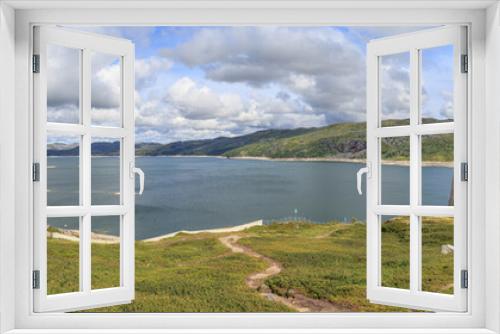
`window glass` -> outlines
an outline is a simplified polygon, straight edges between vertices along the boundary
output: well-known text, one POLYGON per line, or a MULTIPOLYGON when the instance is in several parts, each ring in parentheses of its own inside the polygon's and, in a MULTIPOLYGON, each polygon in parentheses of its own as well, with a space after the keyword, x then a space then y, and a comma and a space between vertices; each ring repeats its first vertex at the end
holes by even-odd
POLYGON ((47 121, 59 123, 80 123, 80 60, 81 50, 69 48, 53 44, 47 44, 47 121))
POLYGON ((120 165, 121 143, 120 139, 96 137, 92 139, 91 148, 92 155, 91 162, 91 167, 92 173, 91 177, 92 191, 92 205, 119 205, 121 202, 121 183, 120 185, 121 172, 120 165))
POLYGON ((80 145, 81 140, 79 136, 52 134, 48 134, 47 139, 47 206, 60 206, 79 205, 80 203, 80 145))
POLYGON ((381 286, 405 289, 409 289, 410 271, 410 221, 408 216, 381 216, 381 267, 381 286))
POLYGON ((453 217, 421 217, 422 241, 422 289, 423 291, 453 294, 454 290, 454 240, 453 236, 454 232, 454 221, 453 217))
POLYGON ((410 183, 409 166, 410 152, 409 137, 389 137, 380 139, 381 153, 380 159, 381 161, 380 171, 381 177, 381 204, 386 205, 409 205, 409 195, 410 183))
POLYGON ((454 118, 453 113, 453 64, 454 66, 453 55, 454 52, 452 44, 438 47, 420 50, 421 64, 421 120, 422 124, 453 121, 454 118))
POLYGON ((93 216, 91 219, 91 262, 92 284, 92 289, 98 289, 116 287, 120 287, 120 216, 93 216))
POLYGON ((453 134, 439 134, 437 135, 429 135, 421 136, 421 147, 422 151, 421 155, 422 165, 422 205, 454 206, 454 188, 453 184, 454 180, 453 158, 454 152, 454 141, 453 134))
POLYGON ((94 125, 104 126, 121 127, 122 123, 122 104, 121 100, 122 96, 121 71, 121 57, 117 56, 99 53, 96 52, 92 54, 92 68, 91 91, 91 124, 94 125))
POLYGON ((72 217, 68 218, 47 218, 47 292, 49 295, 54 294, 66 293, 79 291, 79 273, 80 255, 79 251, 80 247, 80 217, 72 217))
POLYGON ((380 61, 379 79, 380 81, 380 120, 382 126, 387 126, 410 125, 410 55, 408 51, 404 53, 381 56, 380 61))

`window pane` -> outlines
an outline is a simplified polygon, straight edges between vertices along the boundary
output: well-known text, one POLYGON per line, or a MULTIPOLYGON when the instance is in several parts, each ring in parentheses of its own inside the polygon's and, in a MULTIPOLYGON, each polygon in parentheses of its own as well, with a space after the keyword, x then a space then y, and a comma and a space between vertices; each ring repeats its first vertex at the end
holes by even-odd
POLYGON ((96 289, 116 287, 120 286, 120 216, 107 216, 99 217, 93 216, 91 222, 91 229, 92 233, 91 238, 91 257, 92 289, 96 289))
POLYGON ((454 206, 454 190, 453 183, 454 179, 453 174, 453 159, 454 143, 453 134, 441 134, 437 135, 429 135, 421 136, 422 156, 422 205, 454 206))
POLYGON ((381 248, 382 280, 381 285, 385 287, 391 287, 396 288, 409 289, 410 269, 410 260, 409 256, 410 246, 410 230, 409 217, 405 216, 381 216, 381 248))
POLYGON ((80 59, 81 49, 74 49, 56 45, 48 44, 47 47, 47 122, 70 123, 80 123, 80 59))
POLYGON ((48 134, 47 139, 47 206, 80 205, 79 185, 80 175, 80 136, 65 136, 48 134))
POLYGON ((399 54, 380 56, 380 69, 379 73, 380 77, 380 117, 382 126, 389 126, 406 125, 410 124, 410 59, 409 52, 399 54))
POLYGON ((388 205, 409 205, 409 158, 410 154, 409 137, 389 137, 380 139, 381 153, 380 180, 381 178, 381 204, 388 205))
POLYGON ((454 229, 454 222, 453 217, 421 217, 422 235, 422 289, 423 291, 453 294, 454 288, 453 284, 454 282, 454 239, 453 235, 454 229))
POLYGON ((121 203, 120 188, 120 179, 121 175, 120 166, 120 155, 121 145, 119 139, 109 138, 101 138, 97 137, 92 139, 91 149, 92 153, 92 160, 91 164, 92 174, 92 205, 118 205, 121 203))
POLYGON ((91 92, 91 125, 121 127, 122 122, 121 117, 121 57, 113 55, 98 53, 92 54, 92 69, 91 92))
POLYGON ((54 294, 74 292, 79 291, 79 270, 80 256, 79 252, 80 246, 79 232, 80 228, 80 217, 71 217, 69 218, 47 218, 47 294, 54 294))
POLYGON ((421 57, 421 123, 432 123, 449 121, 453 121, 453 67, 454 63, 453 58, 453 45, 446 45, 438 47, 426 49, 422 49, 420 53, 421 57))

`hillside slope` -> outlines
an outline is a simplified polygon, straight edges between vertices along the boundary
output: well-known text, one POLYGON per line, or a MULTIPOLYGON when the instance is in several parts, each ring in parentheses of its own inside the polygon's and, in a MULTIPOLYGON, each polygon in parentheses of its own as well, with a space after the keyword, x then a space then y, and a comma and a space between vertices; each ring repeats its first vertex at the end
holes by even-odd
MULTIPOLYGON (((228 157, 256 157, 279 158, 327 158, 350 159, 366 159, 366 123, 342 123, 330 125, 304 134, 286 138, 265 140, 237 148, 223 154, 228 157)), ((441 135, 423 136, 421 140, 422 152, 422 161, 445 162, 453 161, 453 134, 443 134, 441 135)), ((384 160, 399 161, 408 161, 410 148, 409 137, 390 137, 381 139, 381 155, 384 160)), ((392 125, 399 125, 399 121, 392 121, 392 125)))
POLYGON ((331 157, 333 156, 341 158, 364 158, 366 147, 366 123, 341 123, 319 128, 314 131, 304 134, 287 138, 266 140, 237 148, 227 152, 223 155, 230 157, 253 156, 258 157, 281 158, 308 158, 331 157))
POLYGON ((221 155, 233 149, 257 142, 268 140, 275 140, 304 134, 316 130, 313 128, 298 128, 294 129, 277 130, 275 129, 259 131, 246 135, 234 137, 220 137, 212 139, 185 141, 176 142, 163 145, 159 144, 153 145, 143 144, 139 144, 137 148, 137 154, 154 156, 159 155, 221 155))
MULTIPOLYGON (((279 303, 261 296, 259 292, 245 285, 248 277, 267 268, 267 263, 263 259, 229 251, 218 239, 229 234, 206 233, 193 235, 182 234, 155 242, 136 242, 136 296, 132 303, 93 310, 89 312, 278 312, 292 311, 279 303)), ((329 301, 345 311, 360 312, 398 312, 407 310, 371 303, 366 298, 366 226, 363 222, 314 224, 294 221, 254 227, 237 233, 241 238, 239 244, 280 263, 283 270, 278 274, 268 278, 265 283, 275 294, 288 298, 301 294, 318 300, 329 301)), ((453 293, 453 254, 442 254, 441 246, 453 243, 453 218, 427 217, 422 219, 422 266, 423 276, 422 287, 425 291, 453 293)), ((383 272, 382 279, 385 286, 404 288, 409 286, 408 238, 409 232, 408 218, 396 217, 384 223, 382 236, 383 272)), ((48 264, 48 292, 58 293, 78 290, 79 279, 78 274, 78 242, 58 239, 49 236, 47 240, 48 264)), ((93 278, 100 288, 114 286, 119 273, 119 244, 93 244, 93 278)))
MULTIPOLYGON (((220 137, 212 139, 183 141, 166 144, 152 143, 136 143, 136 155, 144 156, 194 155, 225 156, 230 158, 241 157, 291 158, 325 158, 348 159, 364 159, 366 155, 366 122, 358 123, 340 123, 318 128, 305 128, 278 130, 274 129, 255 132, 247 135, 232 137, 220 137)), ((424 161, 448 162, 453 160, 453 134, 422 136, 422 157, 424 161)), ((400 161, 409 160, 409 137, 395 137, 382 139, 382 158, 387 160, 400 161)), ((92 154, 97 155, 111 156, 119 154, 119 142, 98 142, 92 144, 92 154)), ((56 144, 49 144, 47 152, 49 156, 71 156, 78 155, 79 148, 74 145, 56 144)), ((400 125, 402 121, 392 120, 390 125, 400 125)))

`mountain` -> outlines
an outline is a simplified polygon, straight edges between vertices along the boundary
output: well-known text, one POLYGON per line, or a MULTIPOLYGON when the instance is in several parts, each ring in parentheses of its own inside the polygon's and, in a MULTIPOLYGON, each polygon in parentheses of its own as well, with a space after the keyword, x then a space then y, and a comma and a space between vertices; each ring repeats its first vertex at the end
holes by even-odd
MULTIPOLYGON (((175 155, 222 155, 226 152, 236 148, 264 140, 273 140, 300 135, 316 130, 316 128, 298 128, 296 129, 275 129, 259 131, 246 135, 235 137, 220 137, 212 139, 181 141, 167 144, 153 143, 136 143, 136 155, 142 156, 175 155)), ((78 155, 79 149, 78 145, 72 144, 56 143, 48 144, 47 153, 50 156, 73 156, 78 155)), ((107 156, 118 155, 120 146, 118 141, 114 142, 96 142, 91 144, 91 149, 93 154, 107 156)))
MULTIPOLYGON (((301 158, 322 158, 363 159, 366 155, 366 122, 359 123, 340 123, 318 128, 304 128, 281 130, 274 129, 254 132, 250 134, 236 137, 220 137, 212 139, 185 141, 181 141, 168 144, 150 143, 136 143, 136 156, 182 155, 207 155, 233 157, 301 158)), ((444 135, 422 136, 422 157, 424 161, 432 161, 447 162, 453 160, 453 134, 442 134, 444 135)), ((401 161, 409 160, 409 137, 392 137, 382 139, 382 159, 401 161)), ((97 142, 92 144, 92 154, 105 156, 118 155, 119 149, 119 142, 97 142)), ((69 156, 78 154, 78 146, 58 143, 48 145, 48 156, 69 156)), ((390 125, 399 125, 406 124, 404 120, 391 120, 390 125)), ((427 124, 433 120, 426 119, 427 124)))
POLYGON ((225 152, 224 156, 233 157, 251 156, 256 157, 283 158, 318 158, 327 157, 350 158, 364 158, 366 147, 366 123, 340 123, 316 129, 307 133, 286 138, 264 140, 247 145, 225 152))
MULTIPOLYGON (((53 143, 47 145, 47 156, 77 156, 79 153, 79 145, 75 144, 53 143)), ((93 155, 100 156, 113 156, 118 155, 120 148, 120 144, 117 140, 116 142, 96 142, 91 144, 91 151, 93 155)))
POLYGON ((300 128, 296 129, 276 130, 267 130, 259 131, 246 135, 235 137, 220 137, 212 139, 185 141, 176 142, 163 145, 140 144, 136 151, 138 155, 222 155, 226 152, 253 143, 268 140, 275 140, 304 134, 316 130, 313 128, 300 128))

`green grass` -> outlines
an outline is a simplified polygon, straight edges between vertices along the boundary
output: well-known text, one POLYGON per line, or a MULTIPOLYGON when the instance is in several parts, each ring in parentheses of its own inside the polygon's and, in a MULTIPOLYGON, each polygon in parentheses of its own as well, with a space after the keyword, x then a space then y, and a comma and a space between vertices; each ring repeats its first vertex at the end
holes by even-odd
MULTIPOLYGON (((282 304, 268 300, 246 286, 245 279, 250 274, 261 271, 268 266, 264 261, 241 254, 232 253, 217 240, 220 235, 208 234, 181 235, 155 243, 136 242, 136 297, 131 304, 92 310, 99 312, 286 312, 291 310, 282 304)), ((313 298, 328 300, 337 305, 342 311, 366 312, 409 311, 404 309, 372 304, 366 299, 366 225, 360 222, 345 224, 340 223, 316 224, 294 222, 285 224, 279 223, 257 227, 239 233, 243 238, 238 242, 281 263, 284 269, 279 275, 268 278, 266 283, 274 293, 284 296, 291 296, 298 292, 313 298)), ((441 245, 453 243, 453 220, 446 218, 427 218, 422 221, 423 259, 423 290, 451 293, 453 278, 453 254, 441 255, 441 245)), ((409 283, 408 236, 409 227, 407 219, 397 217, 383 224, 383 241, 383 285, 397 287, 407 287, 409 283)), ((77 242, 49 239, 49 282, 49 291, 54 293, 77 289, 78 285, 78 264, 72 263, 78 252, 77 242)), ((117 265, 109 259, 116 257, 117 245, 94 245, 93 260, 101 265, 94 267, 93 279, 99 281, 99 287, 113 286, 117 265)))
POLYGON ((47 286, 48 294, 54 294, 79 291, 79 246, 77 242, 62 240, 58 240, 50 238, 47 241, 47 276, 48 282, 47 286))

